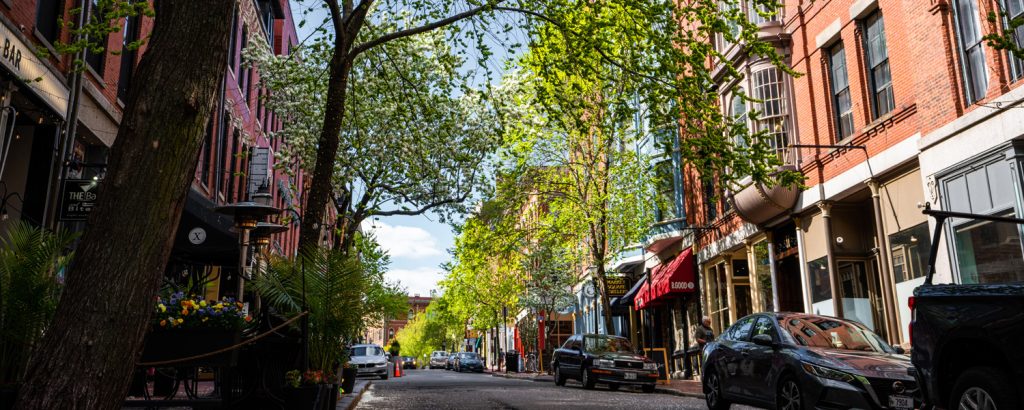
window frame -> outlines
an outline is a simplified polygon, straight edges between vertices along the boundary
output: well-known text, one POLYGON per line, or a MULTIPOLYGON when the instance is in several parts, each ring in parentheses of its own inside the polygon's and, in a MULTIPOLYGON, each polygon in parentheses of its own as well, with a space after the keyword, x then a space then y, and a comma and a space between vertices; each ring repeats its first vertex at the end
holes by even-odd
POLYGON ((853 135, 855 130, 853 114, 853 102, 850 88, 849 73, 847 61, 845 53, 845 46, 841 40, 827 49, 829 56, 828 62, 829 70, 829 86, 833 108, 833 119, 835 122, 834 133, 835 131, 835 142, 841 141, 853 135), (841 112, 840 98, 844 92, 849 106, 845 112, 841 112), (837 90, 837 75, 843 75, 845 85, 843 89, 837 90), (848 118, 849 127, 848 132, 844 132, 844 117, 848 118), (842 66, 837 68, 837 57, 842 59, 842 66))
POLYGON ((862 40, 864 52, 865 70, 871 95, 870 99, 872 107, 873 121, 895 110, 895 99, 890 61, 888 50, 888 43, 885 29, 884 16, 880 10, 874 10, 860 21, 862 32, 862 40), (873 61, 871 49, 871 28, 875 27, 873 23, 879 24, 880 36, 884 46, 885 56, 879 61, 873 61), (875 72, 883 67, 888 74, 888 82, 882 86, 876 83, 875 72), (882 113, 881 100, 879 95, 882 90, 886 90, 887 102, 889 106, 886 111, 882 113))
POLYGON ((984 98, 989 85, 988 64, 986 60, 984 33, 983 33, 979 6, 976 0, 953 0, 951 6, 953 12, 955 37, 957 42, 957 52, 960 59, 960 72, 963 83, 964 98, 966 105, 972 105, 984 98), (960 5, 965 1, 972 9, 973 15, 971 21, 972 27, 975 31, 976 40, 971 46, 966 44, 964 28, 963 24, 968 21, 960 12, 960 5), (976 91, 976 81, 971 56, 972 50, 977 50, 980 54, 981 71, 984 75, 984 84, 982 89, 976 91))
MULTIPOLYGON (((1010 21, 1016 18, 1024 18, 1024 0, 999 0, 1007 15, 1002 17, 1003 29, 1005 31, 1009 30, 1010 21), (1017 15, 1011 15, 1009 9, 1010 2, 1015 2, 1019 8, 1017 15)), ((1010 73, 1012 81, 1017 81, 1024 78, 1024 58, 1014 56, 1012 52, 1007 51, 1008 59, 1010 62, 1010 73)), ((1024 26, 1019 26, 1013 35, 1018 47, 1024 47, 1024 26)))

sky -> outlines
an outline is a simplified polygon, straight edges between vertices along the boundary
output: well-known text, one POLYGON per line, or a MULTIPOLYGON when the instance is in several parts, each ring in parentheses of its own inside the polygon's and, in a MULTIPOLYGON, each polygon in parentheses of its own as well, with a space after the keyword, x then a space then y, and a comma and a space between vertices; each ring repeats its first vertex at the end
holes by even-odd
MULTIPOLYGON (((444 278, 444 272, 440 266, 451 259, 449 252, 454 246, 454 234, 450 225, 437 222, 437 217, 429 215, 389 217, 364 221, 363 226, 364 232, 373 232, 382 248, 388 252, 391 260, 390 268, 386 275, 388 281, 396 282, 406 289, 409 295, 428 296, 432 290, 442 293, 437 283, 444 278)), ((307 38, 327 14, 325 10, 319 9, 306 17, 309 22, 303 27, 297 29, 299 42, 307 38)), ((298 1, 292 0, 292 12, 297 24, 303 15, 301 8, 310 6, 319 7, 320 1, 298 1)), ((511 57, 502 51, 506 48, 498 44, 490 44, 491 49, 496 51, 497 57, 488 65, 500 72, 501 61, 507 60, 511 57)), ((474 58, 471 51, 469 58, 474 58)))

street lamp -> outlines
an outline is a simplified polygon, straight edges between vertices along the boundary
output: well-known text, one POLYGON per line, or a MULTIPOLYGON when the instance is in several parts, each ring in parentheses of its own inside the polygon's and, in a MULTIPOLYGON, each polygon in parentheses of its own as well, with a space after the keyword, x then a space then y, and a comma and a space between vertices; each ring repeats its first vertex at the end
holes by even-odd
MULTIPOLYGON (((233 217, 235 227, 239 233, 239 256, 237 295, 237 300, 242 302, 244 285, 243 281, 246 264, 246 255, 249 242, 250 231, 256 229, 261 219, 267 216, 281 213, 280 209, 272 206, 268 203, 259 203, 251 201, 246 201, 215 207, 216 212, 233 217)), ((265 197, 261 197, 261 192, 269 196, 264 184, 254 196, 262 202, 266 202, 265 197)))

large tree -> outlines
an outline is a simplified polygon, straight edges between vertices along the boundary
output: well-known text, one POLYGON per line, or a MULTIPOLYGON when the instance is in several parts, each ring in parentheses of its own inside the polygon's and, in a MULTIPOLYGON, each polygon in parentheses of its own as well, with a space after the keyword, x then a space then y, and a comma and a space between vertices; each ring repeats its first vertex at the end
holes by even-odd
POLYGON ((152 309, 153 295, 157 292, 196 165, 202 140, 227 63, 227 47, 235 1, 229 0, 162 0, 155 3, 156 22, 131 89, 96 204, 75 255, 53 322, 30 362, 28 376, 16 407, 20 409, 118 408, 124 399, 152 309))

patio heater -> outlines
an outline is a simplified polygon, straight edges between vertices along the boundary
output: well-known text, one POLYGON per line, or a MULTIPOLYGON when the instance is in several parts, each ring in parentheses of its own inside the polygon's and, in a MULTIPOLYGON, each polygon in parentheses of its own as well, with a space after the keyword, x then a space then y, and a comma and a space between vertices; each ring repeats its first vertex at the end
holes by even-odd
MULTIPOLYGON (((219 213, 232 216, 234 220, 234 226, 239 234, 239 257, 237 295, 237 300, 242 302, 243 298, 247 251, 249 246, 250 233, 258 227, 261 218, 280 213, 281 210, 266 203, 260 203, 252 201, 244 201, 216 207, 213 209, 219 213)), ((265 193, 266 185, 260 187, 260 192, 253 196, 262 202, 266 199, 260 197, 261 193, 265 193)))

